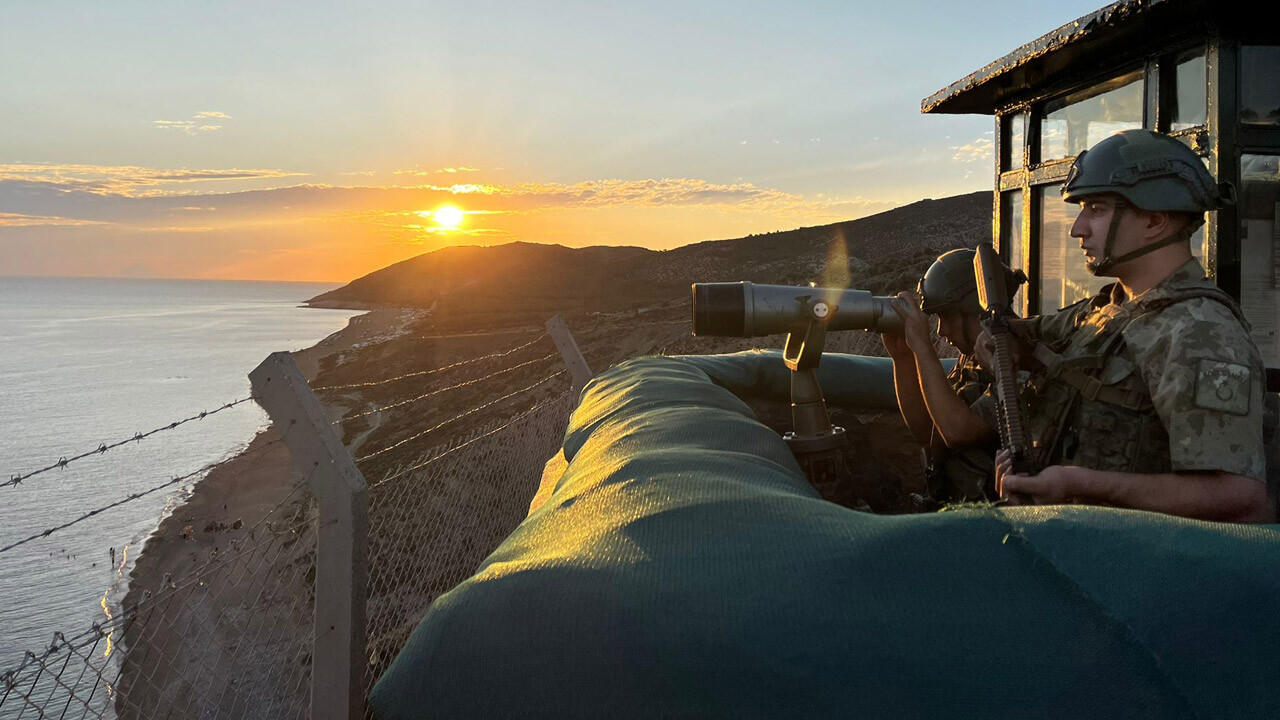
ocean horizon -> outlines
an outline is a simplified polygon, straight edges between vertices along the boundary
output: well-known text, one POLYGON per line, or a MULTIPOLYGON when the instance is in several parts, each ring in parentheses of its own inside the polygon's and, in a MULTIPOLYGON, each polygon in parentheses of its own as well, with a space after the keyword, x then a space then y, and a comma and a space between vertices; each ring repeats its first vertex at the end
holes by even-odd
MULTIPOLYGON (((300 303, 340 283, 97 277, 0 277, 0 482, 70 457, 248 397, 248 373, 271 351, 305 349, 340 329, 359 311, 306 308, 300 303)), ((9 641, 0 650, 0 673, 20 663, 25 652, 47 647, 55 631, 74 636, 116 612, 140 546, 203 474, 0 553, 0 629, 9 641)), ((256 403, 248 402, 28 479, 15 486, 0 487, 0 548, 239 453, 269 421, 256 403)))

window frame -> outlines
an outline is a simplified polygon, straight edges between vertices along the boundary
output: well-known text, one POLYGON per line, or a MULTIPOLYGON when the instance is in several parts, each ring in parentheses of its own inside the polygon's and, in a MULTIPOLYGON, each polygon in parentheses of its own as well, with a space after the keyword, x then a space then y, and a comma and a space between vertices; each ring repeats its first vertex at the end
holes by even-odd
MULTIPOLYGON (((1044 282, 1040 272, 1041 214, 1037 199, 1043 186, 1064 182, 1075 156, 1041 162, 1039 155, 1041 121, 1047 103, 1138 70, 1142 72, 1143 113, 1142 127, 1164 132, 1183 140, 1201 156, 1209 158, 1210 171, 1222 181, 1220 156, 1224 151, 1221 142, 1214 153, 1212 140, 1223 123, 1223 112, 1235 113, 1235 51, 1222 52, 1222 43, 1214 36, 1191 39, 1111 66, 1104 72, 1062 80, 996 109, 994 121, 998 146, 994 155, 993 237, 1000 254, 1007 263, 1012 256, 1003 233, 1004 199, 1009 191, 1020 190, 1022 255, 1028 279, 1021 309, 1026 312, 1041 305, 1044 282), (1169 133, 1173 104, 1176 97, 1176 63, 1199 48, 1205 56, 1207 116, 1205 124, 1169 133), (1015 148, 1007 148, 1006 119, 1020 112, 1025 115, 1022 168, 1006 169, 1005 160, 1015 148), (1216 78, 1229 64, 1233 82, 1223 83, 1216 78), (1222 105, 1223 94, 1230 93, 1233 100, 1228 108, 1222 105)), ((1227 273, 1219 279, 1220 285, 1233 271, 1236 282, 1223 288, 1239 298, 1239 259, 1231 266, 1230 261, 1239 252, 1220 252, 1218 225, 1229 220, 1220 214, 1206 229, 1205 264, 1211 277, 1216 277, 1223 261, 1228 261, 1227 273)), ((1280 130, 1275 139, 1280 148, 1280 130)))

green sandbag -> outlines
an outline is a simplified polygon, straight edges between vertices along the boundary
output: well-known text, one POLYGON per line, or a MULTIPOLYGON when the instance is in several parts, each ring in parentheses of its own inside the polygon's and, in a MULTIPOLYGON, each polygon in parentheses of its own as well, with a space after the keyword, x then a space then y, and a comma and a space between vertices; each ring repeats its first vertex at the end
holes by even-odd
POLYGON ((824 502, 811 490, 780 438, 755 421, 744 404, 687 361, 646 357, 624 363, 593 380, 571 419, 564 446, 568 464, 550 497, 466 581, 437 600, 371 694, 371 708, 379 718, 1149 717, 1156 718, 1280 717, 1280 622, 1280 526, 1242 526, 1191 521, 1150 513, 1086 507, 979 509, 911 516, 874 516, 824 502))
MULTIPOLYGON (((819 364, 818 377, 827 403, 832 406, 850 407, 868 410, 897 410, 897 405, 893 382, 893 364, 890 358, 832 353, 824 353, 819 364)), ((791 372, 784 366, 781 350, 750 350, 731 354, 679 356, 674 358, 700 368, 712 381, 739 396, 784 401, 790 399, 791 372)), ((942 359, 944 369, 949 372, 956 362, 953 358, 942 359)))

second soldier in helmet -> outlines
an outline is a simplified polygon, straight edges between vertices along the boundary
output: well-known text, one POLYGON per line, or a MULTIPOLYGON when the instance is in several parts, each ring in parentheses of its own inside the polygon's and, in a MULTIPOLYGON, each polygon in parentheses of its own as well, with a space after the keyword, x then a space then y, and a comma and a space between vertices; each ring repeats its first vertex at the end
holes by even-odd
MULTIPOLYGON (((995 500, 993 455, 996 449, 996 421, 989 411, 992 405, 977 401, 991 389, 993 377, 973 360, 974 343, 981 332, 979 305, 973 265, 974 250, 960 249, 944 253, 931 266, 919 284, 918 294, 901 292, 894 308, 904 320, 904 332, 881 336, 894 365, 895 390, 901 414, 916 441, 923 446, 926 459, 926 482, 932 502, 995 500), (938 334, 960 352, 960 358, 948 373, 935 351, 929 327, 929 314, 938 316, 938 334)), ((1008 287, 1016 289, 1022 277, 1011 274, 1008 287)))

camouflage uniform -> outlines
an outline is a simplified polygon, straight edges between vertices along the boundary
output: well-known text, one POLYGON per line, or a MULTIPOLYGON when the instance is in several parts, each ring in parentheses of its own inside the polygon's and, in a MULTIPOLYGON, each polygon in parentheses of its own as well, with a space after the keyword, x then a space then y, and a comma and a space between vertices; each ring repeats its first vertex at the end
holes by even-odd
MULTIPOLYGON (((997 498, 994 488, 994 455, 999 443, 994 439, 988 443, 970 445, 956 449, 946 448, 940 440, 934 440, 927 451, 926 482, 931 498, 943 501, 972 501, 984 499, 993 500, 997 498)), ((992 394, 993 374, 980 366, 972 356, 962 356, 947 377, 952 390, 990 425, 995 428, 995 420, 982 399, 992 394)))
MULTIPOLYGON (((999 443, 995 441, 948 449, 938 436, 936 425, 925 454, 926 466, 925 475, 930 498, 939 501, 969 501, 998 499, 994 487, 994 455, 999 443)), ((978 300, 978 289, 973 267, 975 250, 965 248, 946 252, 932 264, 918 285, 922 313, 933 314, 948 312, 978 317, 983 312, 978 300)), ((991 394, 995 375, 979 366, 971 356, 963 355, 947 377, 951 389, 991 427, 998 427, 993 412, 985 412, 980 398, 991 394)), ((1011 296, 1025 279, 1025 275, 1006 268, 1006 286, 1011 296)))
POLYGON ((1223 471, 1262 480, 1265 476, 1263 445, 1264 365, 1234 302, 1205 277, 1203 267, 1194 258, 1151 290, 1129 299, 1115 283, 1093 298, 1028 321, 1037 342, 1035 356, 1044 369, 1035 373, 1025 392, 1033 459, 1043 466, 1058 464, 1136 473, 1223 471))

